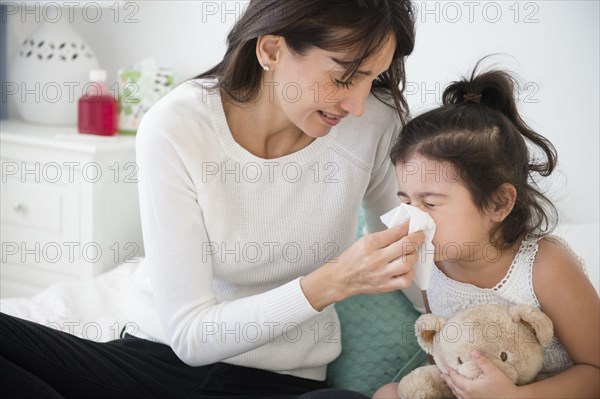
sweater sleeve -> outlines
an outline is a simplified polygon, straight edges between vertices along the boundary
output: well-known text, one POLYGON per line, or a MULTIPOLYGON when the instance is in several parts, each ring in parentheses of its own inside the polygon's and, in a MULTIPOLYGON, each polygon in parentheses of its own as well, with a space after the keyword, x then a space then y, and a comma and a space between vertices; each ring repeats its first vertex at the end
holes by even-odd
POLYGON ((152 114, 152 109, 142 120, 136 140, 136 155, 138 166, 138 183, 142 228, 145 250, 144 266, 149 274, 152 296, 168 343, 180 359, 191 366, 211 364, 246 352, 270 342, 282 333, 282 327, 288 323, 301 323, 318 314, 311 306, 301 290, 299 278, 266 292, 232 301, 218 303, 212 286, 213 271, 210 259, 203 259, 201 248, 203 244, 209 242, 202 210, 198 202, 199 193, 183 157, 178 151, 170 133, 174 129, 186 129, 186 124, 161 112, 152 114), (217 331, 239 331, 247 322, 261 330, 260 339, 245 340, 237 334, 216 334, 217 331))

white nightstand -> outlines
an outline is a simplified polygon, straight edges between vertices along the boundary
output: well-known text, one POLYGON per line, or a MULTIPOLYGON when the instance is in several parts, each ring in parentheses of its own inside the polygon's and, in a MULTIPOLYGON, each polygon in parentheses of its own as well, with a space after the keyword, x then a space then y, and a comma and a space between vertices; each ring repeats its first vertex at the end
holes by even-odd
POLYGON ((144 253, 139 212, 137 184, 137 166, 135 162, 135 136, 120 135, 107 137, 79 134, 74 126, 58 127, 37 126, 11 120, 1 120, 0 131, 1 185, 0 190, 1 232, 0 297, 33 295, 49 285, 60 282, 71 282, 96 275, 144 253))

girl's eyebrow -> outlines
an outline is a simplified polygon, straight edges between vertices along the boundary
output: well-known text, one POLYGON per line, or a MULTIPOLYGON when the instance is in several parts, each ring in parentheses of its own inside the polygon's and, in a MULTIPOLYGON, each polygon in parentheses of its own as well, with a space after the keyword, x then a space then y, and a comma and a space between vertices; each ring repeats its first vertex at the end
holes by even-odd
MULTIPOLYGON (((432 192, 422 192, 424 193, 419 193, 419 196, 422 197, 432 197, 430 196, 437 197, 448 197, 448 195, 440 193, 432 192)), ((401 191, 397 191, 397 196, 401 197, 399 196, 409 197, 407 194, 401 191)))

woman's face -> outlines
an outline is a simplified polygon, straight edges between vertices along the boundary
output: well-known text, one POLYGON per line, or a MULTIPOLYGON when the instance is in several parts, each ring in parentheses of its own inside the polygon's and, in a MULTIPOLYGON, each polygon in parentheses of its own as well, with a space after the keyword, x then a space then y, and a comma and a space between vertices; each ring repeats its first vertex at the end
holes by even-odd
POLYGON ((391 35, 378 52, 374 54, 362 64, 351 80, 343 83, 342 78, 346 69, 342 63, 352 61, 352 54, 331 52, 316 48, 308 50, 304 55, 299 55, 288 48, 283 39, 281 44, 279 58, 271 73, 266 73, 263 82, 263 88, 269 96, 269 101, 276 102, 289 121, 309 136, 316 138, 326 135, 341 119, 349 114, 359 116, 363 114, 365 100, 370 92, 372 82, 390 67, 396 45, 395 38, 391 35))

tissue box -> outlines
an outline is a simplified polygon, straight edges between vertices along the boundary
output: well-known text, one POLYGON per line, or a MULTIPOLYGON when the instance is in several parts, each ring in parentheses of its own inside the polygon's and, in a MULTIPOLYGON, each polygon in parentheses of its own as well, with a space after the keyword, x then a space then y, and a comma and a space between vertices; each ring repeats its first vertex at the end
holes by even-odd
POLYGON ((175 78, 173 71, 165 68, 147 69, 124 68, 118 71, 119 101, 119 133, 124 134, 135 134, 139 125, 141 119, 145 112, 157 101, 174 87, 175 78))

